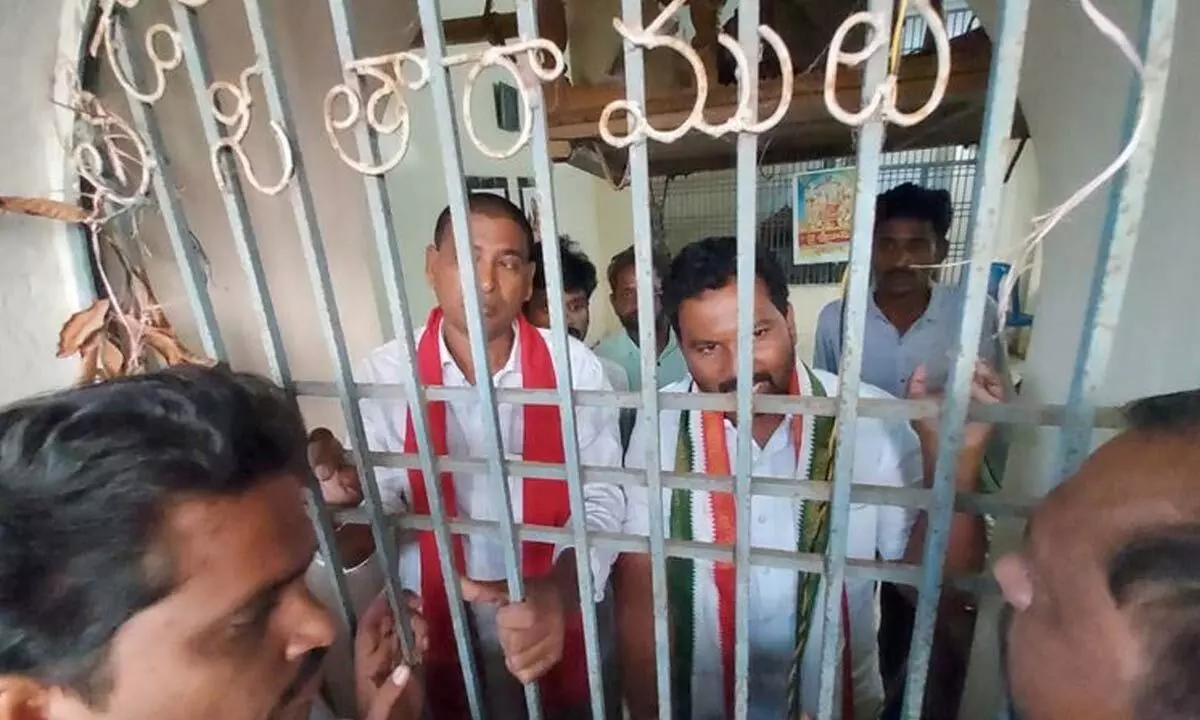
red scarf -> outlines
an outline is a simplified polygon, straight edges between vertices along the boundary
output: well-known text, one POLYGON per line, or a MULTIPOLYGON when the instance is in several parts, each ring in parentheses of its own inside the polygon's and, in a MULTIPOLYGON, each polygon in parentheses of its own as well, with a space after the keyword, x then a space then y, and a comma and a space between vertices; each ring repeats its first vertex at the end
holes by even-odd
MULTIPOLYGON (((735 680, 733 651, 735 642, 735 595, 736 569, 733 563, 717 561, 713 563, 713 576, 717 599, 720 650, 724 669, 726 718, 734 718, 734 692, 735 680)), ((723 412, 703 410, 701 416, 706 474, 725 476, 733 475, 726 438, 723 412)), ((709 493, 714 543, 724 545, 736 545, 736 502, 733 493, 715 491, 709 493)), ((844 587, 841 600, 842 622, 845 644, 842 660, 843 703, 842 720, 854 720, 854 692, 850 640, 848 596, 844 587)), ((803 439, 803 415, 793 414, 791 424, 792 438, 797 464, 803 439)), ((789 386, 789 394, 795 396, 800 394, 798 373, 793 371, 789 386)))
MULTIPOLYGON (((429 650, 426 656, 426 693, 436 720, 456 720, 469 716, 436 540, 432 531, 419 532, 420 584, 424 615, 429 627, 429 650)), ((580 610, 567 610, 563 660, 540 680, 542 702, 548 713, 588 702, 587 672, 580 610)), ((524 461, 562 464, 564 459, 559 410, 555 405, 523 405, 524 441, 522 452, 524 461)), ((523 524, 562 527, 569 521, 570 509, 566 483, 555 479, 524 478, 522 496, 523 524)), ((520 316, 517 332, 524 389, 556 389, 556 378, 551 354, 539 331, 520 316)), ((430 314, 417 348, 418 378, 424 386, 442 386, 443 380, 440 342, 443 311, 436 307, 430 314)), ((521 546, 522 575, 527 579, 544 577, 553 570, 554 544, 526 541, 521 546)), ((435 457, 448 457, 446 403, 437 401, 427 403, 429 427, 435 457)), ((430 515, 429 496, 422 472, 409 469, 413 514, 430 515)), ((459 518, 452 474, 439 474, 446 518, 459 518)), ((452 540, 454 566, 460 575, 466 574, 462 537, 454 533, 452 540)), ((411 413, 406 413, 405 454, 417 453, 411 413)), ((579 572, 591 571, 583 559, 579 572)))

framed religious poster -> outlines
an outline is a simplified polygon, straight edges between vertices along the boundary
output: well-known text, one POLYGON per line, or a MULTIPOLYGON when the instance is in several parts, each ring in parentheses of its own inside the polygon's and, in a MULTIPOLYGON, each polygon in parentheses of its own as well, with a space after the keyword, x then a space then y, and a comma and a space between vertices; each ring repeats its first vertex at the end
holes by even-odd
POLYGON ((797 265, 843 262, 848 259, 853 224, 856 174, 853 167, 828 169, 799 173, 793 179, 793 262, 797 265))

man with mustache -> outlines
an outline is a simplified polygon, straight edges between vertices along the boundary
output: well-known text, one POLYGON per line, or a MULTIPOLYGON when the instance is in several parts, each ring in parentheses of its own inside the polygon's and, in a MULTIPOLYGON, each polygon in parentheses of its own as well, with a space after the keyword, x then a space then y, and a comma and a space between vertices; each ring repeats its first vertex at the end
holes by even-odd
MULTIPOLYGON (((405 364, 414 363, 422 385, 471 388, 470 396, 428 404, 429 432, 435 456, 477 460, 487 457, 485 425, 490 408, 481 407, 473 387, 476 381, 459 272, 476 272, 489 367, 495 388, 554 389, 557 382, 547 331, 534 327, 521 313, 532 294, 534 234, 524 212, 503 197, 480 192, 467 198, 474 267, 460 269, 449 207, 440 213, 426 257, 426 275, 438 303, 417 332, 416 358, 409 358, 397 339, 371 352, 355 373, 359 382, 400 385, 405 364)), ((503 541, 494 534, 454 534, 452 557, 463 586, 490 717, 519 718, 526 712, 522 684, 539 681, 545 714, 552 718, 586 717, 589 698, 574 550, 540 542, 522 541, 519 554, 527 595, 521 603, 508 602, 503 541)), ((405 588, 421 596, 431 647, 425 666, 431 716, 443 720, 467 717, 467 706, 437 545, 431 530, 406 536, 400 548, 400 578, 405 588)), ((420 471, 376 467, 379 490, 389 511, 429 515, 432 483, 438 482, 447 517, 497 522, 506 510, 495 502, 497 479, 484 473, 454 472, 427 479, 420 471)), ((558 406, 501 404, 496 409, 506 459, 561 465, 564 454, 558 406)), ((308 453, 326 501, 333 505, 359 504, 364 500, 358 472, 342 446, 326 428, 313 432, 308 453)), ((508 477, 513 517, 517 523, 562 527, 571 522, 567 485, 555 479, 508 477)), ((369 451, 416 454, 417 442, 408 405, 403 399, 363 399, 360 404, 369 451)), ((622 459, 615 408, 579 407, 576 413, 577 440, 583 465, 619 467, 622 459)), ((619 532, 625 513, 625 493, 613 485, 589 483, 584 487, 586 523, 591 531, 619 532)), ((602 365, 587 347, 571 337, 568 348, 575 390, 610 390, 602 365)), ((580 560, 583 572, 591 567, 598 597, 607 585, 612 553, 593 551, 591 562, 580 560)))
MULTIPOLYGON (((636 268, 634 247, 630 246, 612 258, 608 270, 612 306, 622 326, 603 339, 595 348, 597 355, 617 363, 624 368, 632 391, 641 391, 641 364, 636 268)), ((655 303, 658 383, 660 388, 686 377, 687 367, 675 334, 661 308, 661 292, 663 277, 668 270, 669 260, 663 253, 656 251, 653 257, 653 276, 655 303)))
MULTIPOLYGON (((0 720, 279 720, 322 715, 317 697, 323 659, 335 632, 328 612, 307 589, 304 577, 317 545, 305 506, 306 440, 302 418, 284 392, 264 379, 227 370, 188 367, 71 390, 18 403, 0 413, 0 720)), ((422 712, 418 686, 378 642, 359 656, 375 662, 360 679, 365 720, 417 720, 422 712)))
MULTIPOLYGON (((895 396, 903 396, 910 377, 919 366, 925 368, 930 389, 940 391, 947 380, 959 333, 964 295, 961 288, 937 282, 937 265, 946 261, 953 213, 950 192, 904 183, 878 196, 872 262, 873 286, 865 322, 861 374, 862 380, 895 396)), ((930 719, 956 718, 974 624, 972 603, 956 602, 940 618, 926 705, 930 719)), ((912 629, 914 606, 898 587, 886 582, 881 592, 883 611, 883 668, 890 699, 886 718, 898 717, 902 700, 903 677, 912 629)), ((843 302, 839 299, 827 305, 818 316, 813 367, 836 374, 841 361, 843 339, 843 302)), ((998 371, 1006 386, 1005 396, 1012 396, 1006 355, 999 331, 996 305, 989 299, 983 320, 979 358, 998 371)), ((1006 431, 1002 427, 993 436, 983 465, 984 489, 996 489, 1007 457, 1006 431)))
MULTIPOLYGON (((750 573, 750 635, 749 718, 765 720, 817 712, 824 592, 820 576, 755 566, 750 573)), ((733 634, 735 570, 731 563, 672 558, 668 562, 668 590, 672 631, 673 703, 678 717, 708 719, 733 717, 733 634)), ((665 388, 665 392, 730 392, 737 388, 737 242, 732 238, 713 238, 688 245, 673 262, 664 293, 664 307, 677 332, 692 376, 665 388)), ((784 272, 772 254, 760 246, 757 251, 753 339, 754 393, 827 397, 837 393, 837 376, 807 367, 796 358, 794 319, 784 272)), ((660 437, 649 436, 644 418, 638 420, 626 459, 627 467, 645 467, 647 444, 659 443, 663 470, 729 476, 736 465, 737 424, 743 420, 730 412, 665 410, 660 416, 660 437)), ((848 578, 839 604, 844 648, 838 669, 839 691, 837 718, 878 718, 883 698, 876 643, 875 582, 848 578)), ((928 485, 937 451, 937 418, 908 425, 861 417, 856 426, 854 483, 898 487, 928 485)), ((623 554, 615 577, 627 693, 634 718, 656 717, 655 660, 649 557, 643 554, 623 554)), ((750 420, 753 444, 752 474, 824 483, 832 479, 833 418, 757 414, 750 420)), ((663 522, 670 539, 731 544, 736 536, 736 503, 730 492, 664 490, 662 518, 650 518, 647 489, 629 486, 626 532, 648 535, 651 522, 663 522)), ((828 503, 759 494, 750 499, 751 536, 754 547, 822 554, 828 541, 828 503)), ((921 562, 927 518, 905 508, 855 504, 850 509, 847 545, 848 557, 921 562)), ((975 516, 955 514, 946 566, 948 572, 977 567, 981 560, 983 525, 975 516)), ((991 428, 973 422, 964 430, 964 446, 954 478, 960 491, 975 490, 978 464, 991 428)), ((979 368, 971 392, 981 402, 995 402, 1000 396, 1000 382, 987 367, 979 368)), ((917 399, 929 395, 924 372, 917 372, 908 393, 917 399)), ((864 397, 889 397, 885 392, 864 384, 864 397)))
POLYGON ((1047 496, 1028 522, 1023 549, 996 561, 994 572, 1008 606, 1001 636, 1007 678, 1017 717, 1027 720, 1091 719, 1097 720, 1189 720, 1200 717, 1200 540, 1200 389, 1140 400, 1128 408, 1129 429, 1098 449, 1075 474, 1047 496))
MULTIPOLYGON (((597 272, 595 266, 581 250, 564 235, 559 238, 563 293, 563 302, 568 332, 573 337, 582 342, 586 341, 590 323, 590 300, 597 286, 597 272)), ((534 247, 533 260, 535 267, 533 278, 533 293, 524 310, 525 317, 536 327, 549 328, 551 324, 542 243, 538 242, 534 247)), ((613 389, 619 391, 625 391, 629 389, 627 376, 623 367, 607 358, 598 356, 613 389)))
MULTIPOLYGON (((918 366, 925 366, 931 388, 939 391, 947 380, 960 325, 963 297, 961 289, 937 282, 936 266, 946 261, 949 249, 948 235, 954 215, 950 193, 905 183, 878 196, 872 260, 873 290, 868 308, 863 350, 862 380, 896 396, 903 396, 909 378, 918 366)), ((814 368, 837 373, 842 353, 842 300, 838 299, 823 307, 818 320, 814 358, 814 368)), ((978 357, 1004 375, 1005 356, 998 331, 996 305, 988 302, 978 357)))

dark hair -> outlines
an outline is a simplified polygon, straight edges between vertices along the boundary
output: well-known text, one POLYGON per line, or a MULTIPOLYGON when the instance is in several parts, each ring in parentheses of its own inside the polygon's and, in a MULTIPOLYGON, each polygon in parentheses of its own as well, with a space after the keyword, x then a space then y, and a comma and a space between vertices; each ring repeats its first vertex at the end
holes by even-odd
MULTIPOLYGON (((632 245, 613 256, 607 269, 607 277, 610 290, 615 288, 618 275, 636 264, 635 247, 632 245)), ((671 257, 660 249, 656 248, 651 252, 652 265, 660 280, 664 283, 670 270, 671 257)))
MULTIPOLYGON (((535 234, 528 218, 521 209, 504 197, 486 192, 469 193, 467 199, 468 210, 470 214, 479 214, 498 217, 510 220, 518 226, 527 241, 527 258, 532 257, 535 241, 535 234)), ((442 240, 451 228, 451 211, 448 204, 438 216, 435 224, 434 245, 440 248, 442 240)))
MULTIPOLYGON (((732 237, 712 237, 687 245, 674 259, 663 289, 663 309, 677 333, 679 332, 678 313, 683 301, 696 297, 706 291, 720 289, 737 281, 737 240, 732 237)), ((755 265, 756 277, 765 284, 772 303, 784 314, 788 312, 788 286, 786 276, 775 255, 764 246, 755 244, 755 265)))
POLYGON ((1148 663, 1134 695, 1134 716, 1148 720, 1182 720, 1200 717, 1200 666, 1195 661, 1200 648, 1200 523, 1193 522, 1156 528, 1133 538, 1116 551, 1108 563, 1108 587, 1118 607, 1132 610, 1135 624, 1141 633, 1148 663))
MULTIPOLYGON (((583 292, 589 299, 598 285, 596 267, 582 251, 566 236, 559 236, 561 266, 564 292, 568 293, 583 292)), ((544 292, 547 286, 543 253, 543 243, 535 243, 532 257, 535 267, 532 283, 534 292, 544 292)))
POLYGON ((106 650, 118 629, 136 613, 168 595, 176 582, 169 549, 163 545, 164 516, 171 503, 182 497, 197 495, 237 496, 274 474, 307 472, 305 427, 299 414, 282 390, 263 378, 219 368, 186 367, 62 392, 15 404, 0 414, 0 675, 15 674, 74 689, 88 702, 101 702, 110 682, 105 671, 106 650))
POLYGON ((1124 414, 1130 429, 1147 432, 1192 433, 1200 432, 1200 390, 1189 390, 1144 398, 1128 404, 1124 409, 1124 414))
POLYGON ((924 188, 913 183, 904 183, 878 195, 876 206, 876 222, 880 223, 893 219, 910 219, 930 222, 940 244, 945 243, 953 218, 953 210, 950 193, 946 190, 924 188))

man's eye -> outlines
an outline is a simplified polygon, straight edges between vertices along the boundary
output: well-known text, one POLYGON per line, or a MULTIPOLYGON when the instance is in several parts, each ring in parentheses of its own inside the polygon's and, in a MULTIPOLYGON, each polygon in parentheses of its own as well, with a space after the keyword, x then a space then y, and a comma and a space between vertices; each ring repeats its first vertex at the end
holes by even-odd
POLYGON ((761 338, 767 335, 770 329, 766 327, 761 327, 754 330, 754 337, 761 338))

